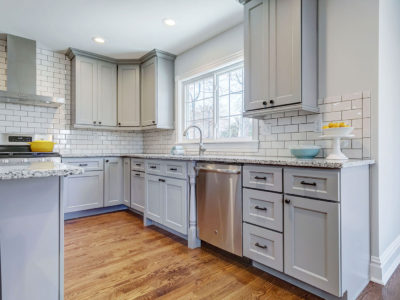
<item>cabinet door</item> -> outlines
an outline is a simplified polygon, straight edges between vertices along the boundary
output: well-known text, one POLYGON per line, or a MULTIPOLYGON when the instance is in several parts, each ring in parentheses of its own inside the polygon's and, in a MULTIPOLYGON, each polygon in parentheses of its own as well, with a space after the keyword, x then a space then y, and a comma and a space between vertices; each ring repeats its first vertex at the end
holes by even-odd
POLYGON ((131 208, 141 212, 144 212, 145 206, 145 176, 144 172, 132 171, 131 176, 131 208))
POLYGON ((146 126, 155 125, 157 116, 156 117, 157 103, 157 88, 156 90, 157 82, 157 58, 155 57, 141 65, 141 125, 146 126))
POLYGON ((244 106, 246 111, 251 110, 260 109, 266 107, 263 102, 269 99, 270 91, 270 76, 269 72, 270 58, 269 19, 269 1, 258 0, 254 0, 247 3, 244 7, 244 75, 245 84, 244 91, 244 106))
POLYGON ((117 69, 115 64, 99 61, 98 64, 98 124, 105 126, 117 126, 117 92, 116 88, 117 84, 117 75, 116 71, 117 69))
POLYGON ((130 171, 131 171, 130 164, 130 158, 124 158, 123 161, 123 204, 124 204, 129 207, 131 200, 130 202, 131 195, 130 197, 131 191, 131 180, 130 171))
POLYGON ((103 171, 93 171, 78 175, 73 175, 63 178, 64 182, 63 194, 64 202, 64 211, 65 213, 103 207, 103 171))
POLYGON ((165 180, 160 177, 146 174, 145 177, 145 183, 146 205, 145 203, 146 209, 146 217, 157 222, 161 224, 163 223, 163 215, 164 207, 163 202, 164 186, 163 181, 165 180))
POLYGON ((118 126, 140 126, 140 89, 139 80, 140 74, 139 69, 139 65, 122 65, 118 67, 118 126))
POLYGON ((340 227, 339 204, 335 203, 291 196, 285 196, 284 215, 284 272, 289 275, 300 280, 334 295, 341 297, 340 272, 340 227))
POLYGON ((283 105, 297 103, 301 103, 301 1, 295 0, 269 0, 270 6, 270 64, 270 99, 274 100, 274 105, 283 105))
POLYGON ((163 225, 183 234, 187 234, 187 184, 185 180, 173 179, 165 178, 165 186, 164 201, 165 209, 164 220, 163 225))
POLYGON ((73 79, 75 83, 75 123, 81 125, 92 125, 96 123, 98 118, 97 112, 98 108, 97 103, 97 61, 88 58, 82 57, 75 57, 75 78, 73 79))
POLYGON ((115 158, 106 158, 105 163, 105 185, 104 189, 105 195, 104 202, 104 206, 110 206, 117 205, 123 203, 123 174, 122 159, 117 157, 115 158))

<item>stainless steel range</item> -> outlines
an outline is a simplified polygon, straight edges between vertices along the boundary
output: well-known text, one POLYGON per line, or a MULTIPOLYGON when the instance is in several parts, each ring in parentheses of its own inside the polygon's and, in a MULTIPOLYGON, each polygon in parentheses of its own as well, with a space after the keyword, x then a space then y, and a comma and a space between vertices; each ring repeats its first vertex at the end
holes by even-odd
POLYGON ((53 152, 31 152, 29 142, 40 139, 46 138, 51 140, 51 136, 36 135, 28 134, 0 134, 0 164, 14 164, 31 162, 40 161, 46 161, 61 162, 61 158, 59 153, 53 152))

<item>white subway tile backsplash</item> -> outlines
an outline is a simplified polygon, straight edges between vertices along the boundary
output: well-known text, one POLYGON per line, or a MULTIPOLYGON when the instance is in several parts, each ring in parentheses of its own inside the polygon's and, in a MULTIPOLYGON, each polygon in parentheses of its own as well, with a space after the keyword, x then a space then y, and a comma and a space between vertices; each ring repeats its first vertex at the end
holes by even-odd
MULTIPOLYGON (((67 57, 63 54, 43 49, 37 48, 37 93, 41 95, 58 96, 65 97, 67 103, 59 108, 50 108, 0 103, 0 132, 19 133, 39 133, 52 134, 54 140, 57 144, 54 150, 64 153, 77 153, 82 152, 102 154, 103 153, 141 153, 143 150, 143 133, 93 130, 77 130, 72 128, 70 123, 71 117, 71 92, 70 94, 71 63, 67 57), (109 144, 105 143, 110 140, 109 144)), ((0 89, 6 90, 6 72, 7 66, 5 62, 6 53, 5 50, 6 41, 0 39, 0 89)))

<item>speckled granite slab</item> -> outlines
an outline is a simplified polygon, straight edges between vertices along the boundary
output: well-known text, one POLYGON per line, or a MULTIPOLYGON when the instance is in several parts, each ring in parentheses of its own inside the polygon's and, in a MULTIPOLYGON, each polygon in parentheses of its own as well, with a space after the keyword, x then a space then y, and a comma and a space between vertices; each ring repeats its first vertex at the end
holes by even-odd
POLYGON ((202 156, 184 155, 183 156, 163 154, 99 154, 80 153, 76 154, 72 154, 62 155, 62 157, 105 157, 110 156, 127 157, 149 159, 157 159, 180 160, 190 161, 209 162, 216 162, 246 164, 274 165, 281 166, 326 168, 331 168, 336 169, 375 164, 374 160, 358 160, 354 159, 344 160, 311 159, 300 159, 285 157, 255 157, 248 156, 244 157, 226 156, 211 156, 206 155, 202 156))
POLYGON ((84 170, 79 167, 56 162, 32 162, 30 163, 24 163, 12 165, 0 165, 0 180, 16 179, 31 178, 36 178, 53 176, 57 176, 74 175, 83 174, 84 170))

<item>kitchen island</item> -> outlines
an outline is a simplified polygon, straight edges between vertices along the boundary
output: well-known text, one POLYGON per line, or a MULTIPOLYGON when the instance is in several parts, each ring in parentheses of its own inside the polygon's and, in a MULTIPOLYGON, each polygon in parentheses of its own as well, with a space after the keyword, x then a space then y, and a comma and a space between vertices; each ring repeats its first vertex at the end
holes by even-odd
POLYGON ((62 177, 84 173, 83 169, 78 167, 55 162, 36 161, 16 164, 0 164, 0 284, 1 300, 48 300, 63 299, 63 237, 64 229, 63 208, 61 195, 62 177))

